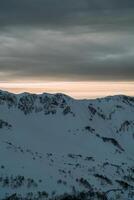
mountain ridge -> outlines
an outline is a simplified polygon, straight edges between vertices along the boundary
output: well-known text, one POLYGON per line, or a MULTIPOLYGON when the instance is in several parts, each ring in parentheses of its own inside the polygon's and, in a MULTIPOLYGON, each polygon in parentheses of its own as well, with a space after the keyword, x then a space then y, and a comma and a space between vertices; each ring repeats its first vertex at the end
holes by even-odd
POLYGON ((82 99, 75 98, 71 96, 64 93, 59 92, 57 93, 50 93, 46 92, 38 93, 26 92, 14 93, 7 90, 0 90, 0 93, 3 93, 17 96, 19 97, 20 95, 20 97, 24 95, 38 95, 36 96, 48 95, 53 96, 58 95, 62 95, 70 98, 76 100, 80 101, 83 100, 91 100, 104 99, 114 97, 125 97, 134 98, 134 96, 130 96, 122 93, 113 95, 108 95, 103 97, 89 98, 80 98, 82 99))

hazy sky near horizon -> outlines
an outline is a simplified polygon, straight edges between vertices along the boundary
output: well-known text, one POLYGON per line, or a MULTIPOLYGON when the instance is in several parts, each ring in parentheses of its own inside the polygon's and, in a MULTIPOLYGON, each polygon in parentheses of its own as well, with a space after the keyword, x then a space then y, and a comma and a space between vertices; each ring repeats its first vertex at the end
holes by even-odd
POLYGON ((46 92, 47 93, 64 93, 74 98, 79 99, 90 99, 99 98, 101 97, 115 95, 120 95, 124 94, 130 96, 134 96, 134 82, 103 82, 98 81, 84 82, 85 81, 79 82, 52 82, 48 81, 50 82, 36 82, 30 83, 26 82, 8 83, 1 83, 1 88, 2 90, 6 90, 10 92, 17 93, 29 92, 32 93, 38 93, 38 94, 46 92))
POLYGON ((28 82, 60 82, 83 82, 97 81, 106 82, 123 82, 127 84, 127 82, 134 82, 134 0, 0 0, 0 87, 2 87, 1 83, 28 82))

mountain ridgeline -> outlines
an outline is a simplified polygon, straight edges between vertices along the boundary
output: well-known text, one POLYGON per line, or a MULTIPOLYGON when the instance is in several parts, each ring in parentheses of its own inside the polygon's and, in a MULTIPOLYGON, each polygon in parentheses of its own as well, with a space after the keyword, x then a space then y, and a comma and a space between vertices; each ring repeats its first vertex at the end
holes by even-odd
POLYGON ((0 90, 0 200, 92 200, 133 200, 134 198, 134 97, 130 97, 122 95, 112 96, 90 100, 76 100, 64 94, 50 94, 44 93, 39 95, 30 93, 14 94, 0 90))

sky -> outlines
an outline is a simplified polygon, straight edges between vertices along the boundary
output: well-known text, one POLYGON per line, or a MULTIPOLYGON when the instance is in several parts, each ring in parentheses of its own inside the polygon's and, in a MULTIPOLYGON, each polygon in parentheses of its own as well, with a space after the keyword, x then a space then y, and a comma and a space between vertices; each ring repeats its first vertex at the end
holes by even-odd
POLYGON ((18 92, 27 91, 39 93, 42 92, 63 92, 78 98, 96 97, 121 93, 134 96, 134 0, 22 0, 0 0, 0 88, 18 93, 18 92))

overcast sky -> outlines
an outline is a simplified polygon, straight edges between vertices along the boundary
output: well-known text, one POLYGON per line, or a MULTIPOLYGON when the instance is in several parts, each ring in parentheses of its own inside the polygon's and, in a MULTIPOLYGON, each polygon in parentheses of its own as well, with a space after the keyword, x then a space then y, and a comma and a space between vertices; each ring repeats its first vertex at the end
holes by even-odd
POLYGON ((134 0, 0 0, 0 78, 1 82, 23 80, 49 80, 54 81, 58 80, 69 81, 89 81, 93 80, 124 81, 134 81, 134 0))

